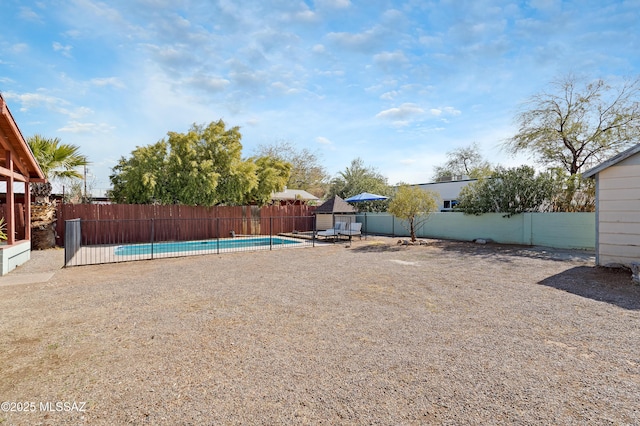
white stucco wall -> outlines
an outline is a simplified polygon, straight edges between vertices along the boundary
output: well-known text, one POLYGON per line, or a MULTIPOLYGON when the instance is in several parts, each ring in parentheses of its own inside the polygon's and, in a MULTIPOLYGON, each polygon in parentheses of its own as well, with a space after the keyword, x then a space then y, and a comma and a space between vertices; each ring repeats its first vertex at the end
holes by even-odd
POLYGON ((474 179, 467 180, 442 182, 419 184, 417 186, 424 190, 432 191, 440 195, 439 205, 439 209, 443 211, 444 207, 443 202, 446 200, 458 200, 461 189, 476 180, 474 179))
POLYGON ((31 241, 22 241, 10 246, 3 246, 0 250, 0 275, 4 276, 5 275, 13 270, 17 267, 25 263, 30 260, 31 246, 31 241))
POLYGON ((606 265, 617 264, 628 265, 633 262, 640 262, 640 152, 599 172, 597 176, 597 202, 598 206, 597 229, 597 265, 606 265))

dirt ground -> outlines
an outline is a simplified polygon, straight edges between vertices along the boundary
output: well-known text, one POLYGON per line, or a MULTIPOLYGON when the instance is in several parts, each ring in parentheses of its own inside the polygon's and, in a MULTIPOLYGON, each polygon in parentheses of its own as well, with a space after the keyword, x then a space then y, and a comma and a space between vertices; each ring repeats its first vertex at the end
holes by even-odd
POLYGON ((394 238, 368 237, 349 246, 343 243, 322 247, 201 256, 62 269, 63 250, 33 252, 31 261, 0 280, 0 425, 121 424, 591 424, 640 425, 640 286, 633 285, 630 272, 594 267, 593 253, 430 240, 423 246, 399 246, 394 238))

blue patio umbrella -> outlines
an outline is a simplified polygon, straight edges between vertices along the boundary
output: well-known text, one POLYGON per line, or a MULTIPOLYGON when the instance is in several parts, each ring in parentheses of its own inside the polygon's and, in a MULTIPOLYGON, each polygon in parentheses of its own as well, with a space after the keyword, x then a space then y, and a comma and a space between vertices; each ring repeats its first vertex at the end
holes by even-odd
POLYGON ((372 201, 385 200, 389 198, 389 197, 384 196, 366 192, 364 192, 345 199, 345 201, 350 202, 357 202, 372 201))

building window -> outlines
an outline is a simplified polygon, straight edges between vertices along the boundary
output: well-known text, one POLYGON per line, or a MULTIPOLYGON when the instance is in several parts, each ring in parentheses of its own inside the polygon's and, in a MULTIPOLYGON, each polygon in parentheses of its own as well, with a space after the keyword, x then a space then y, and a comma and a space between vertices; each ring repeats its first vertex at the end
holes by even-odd
POLYGON ((458 201, 456 200, 444 200, 443 204, 443 208, 442 211, 450 211, 454 209, 454 208, 458 203, 458 201))

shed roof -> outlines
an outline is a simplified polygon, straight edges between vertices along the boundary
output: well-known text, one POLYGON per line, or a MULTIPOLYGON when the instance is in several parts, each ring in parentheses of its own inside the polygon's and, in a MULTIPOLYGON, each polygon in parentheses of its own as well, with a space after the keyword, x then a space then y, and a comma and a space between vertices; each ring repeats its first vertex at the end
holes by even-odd
MULTIPOLYGON (((7 152, 10 152, 15 167, 22 176, 29 177, 32 181, 37 180, 41 181, 45 179, 44 175, 32 152, 19 129, 1 94, 0 95, 0 146, 3 151, 0 155, 0 161, 7 158, 7 152)), ((6 165, 6 160, 0 166, 4 168, 6 165)), ((15 179, 22 180, 18 176, 14 174, 15 179)), ((4 170, 5 175, 12 171, 4 170)))
POLYGON ((603 170, 616 164, 640 152, 640 143, 624 151, 605 161, 599 165, 586 171, 583 175, 583 177, 594 177, 598 173, 603 170))
POLYGON ((286 189, 281 192, 276 192, 272 194, 272 200, 294 200, 313 201, 317 201, 320 199, 309 192, 302 190, 286 189))
POLYGON ((356 209, 337 195, 326 201, 321 205, 316 208, 315 213, 356 213, 356 209))

